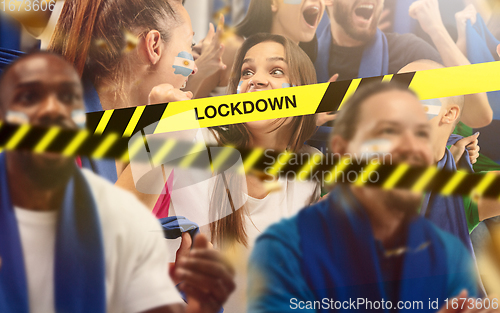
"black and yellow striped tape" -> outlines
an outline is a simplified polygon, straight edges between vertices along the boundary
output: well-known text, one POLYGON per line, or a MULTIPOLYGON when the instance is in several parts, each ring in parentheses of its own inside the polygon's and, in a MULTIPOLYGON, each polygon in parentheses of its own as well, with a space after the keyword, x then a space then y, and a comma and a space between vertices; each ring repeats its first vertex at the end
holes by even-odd
POLYGON ((94 158, 114 158, 127 162, 131 160, 139 162, 146 162, 154 167, 166 164, 183 168, 204 168, 208 170, 222 172, 232 166, 241 155, 243 163, 240 173, 257 173, 264 176, 282 176, 302 180, 314 180, 327 185, 341 182, 352 183, 359 186, 376 186, 388 190, 398 188, 409 189, 416 192, 431 191, 444 195, 470 195, 500 200, 500 175, 490 174, 471 174, 438 170, 435 166, 427 167, 412 167, 407 164, 383 165, 373 162, 369 163, 357 162, 347 158, 335 158, 330 155, 294 155, 288 152, 279 153, 259 148, 253 149, 236 149, 232 147, 200 149, 200 143, 185 142, 172 139, 160 141, 157 136, 135 136, 130 143, 128 138, 123 138, 114 132, 103 136, 92 135, 86 130, 73 131, 60 129, 56 127, 48 128, 0 123, 0 147, 6 150, 26 150, 38 153, 49 152, 59 153, 67 156, 82 155, 94 158), (155 152, 141 153, 146 145, 159 147, 155 152), (171 156, 173 151, 181 157, 172 160, 171 156), (207 153, 210 153, 210 161, 207 165, 207 153))
POLYGON ((140 129, 159 121, 154 133, 161 133, 189 129, 196 125, 200 127, 209 127, 254 121, 312 114, 339 110, 343 104, 359 87, 371 82, 390 81, 397 81, 413 89, 418 95, 421 100, 431 99, 500 90, 500 61, 494 62, 414 72, 408 73, 342 81, 281 89, 208 98, 165 104, 160 104, 96 112, 87 114, 87 125, 90 133, 98 135, 102 134, 115 133, 122 137, 129 137, 140 129), (192 121, 187 121, 183 119, 163 121, 167 118, 186 111, 192 111, 192 121))

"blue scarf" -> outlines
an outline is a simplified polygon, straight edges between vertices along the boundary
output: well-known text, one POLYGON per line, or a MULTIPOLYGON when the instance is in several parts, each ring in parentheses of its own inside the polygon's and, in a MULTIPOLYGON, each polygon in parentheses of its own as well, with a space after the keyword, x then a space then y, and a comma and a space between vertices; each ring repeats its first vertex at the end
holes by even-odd
MULTIPOLYGON (((463 204, 463 200, 461 196, 453 196, 445 197, 437 195, 431 192, 425 195, 420 214, 428 219, 442 229, 451 233, 459 238, 474 257, 474 253, 468 230, 467 222, 463 204)), ((440 169, 445 169, 451 171, 456 171, 457 169, 454 158, 450 151, 446 148, 444 157, 438 162, 437 167, 440 169)), ((459 164, 465 165, 468 172, 473 172, 472 166, 469 159, 468 150, 462 156, 459 164)), ((464 137, 457 135, 452 135, 449 139, 447 145, 452 145, 464 137)))
MULTIPOLYGON (((377 32, 371 42, 365 48, 358 73, 358 78, 362 78, 386 75, 388 74, 389 62, 389 52, 387 40, 385 34, 377 28, 377 32)), ((315 65, 317 75, 318 83, 323 83, 328 81, 330 77, 329 68, 330 50, 332 41, 332 37, 330 23, 317 30, 318 44, 318 53, 315 65)))
MULTIPOLYGON (((315 295, 315 300, 329 298, 339 301, 362 298, 372 301, 390 300, 394 301, 424 301, 439 298, 440 307, 448 296, 447 279, 447 258, 442 241, 429 222, 419 217, 414 217, 407 225, 405 245, 410 251, 402 255, 401 279, 397 287, 391 290, 385 287, 392 282, 384 283, 383 274, 377 252, 377 245, 368 216, 362 206, 347 188, 341 186, 332 191, 327 201, 323 201, 319 208, 303 210, 299 213, 298 220, 299 233, 301 240, 302 261, 301 268, 309 286, 315 295)), ((435 312, 424 305, 423 312, 435 312)), ((326 310, 319 310, 316 312, 326 312, 326 310)))
MULTIPOLYGON (((105 274, 104 255, 100 223, 96 207, 89 187, 81 172, 75 168, 74 174, 67 185, 57 226, 54 271, 54 281, 55 307, 57 312, 70 312, 74 313, 95 312, 106 312, 105 274)), ((2 262, 0 273, 0 313, 29 313, 27 283, 21 241, 14 210, 10 198, 6 166, 5 153, 1 153, 0 158, 0 255, 2 262)), ((31 303, 32 307, 37 304, 31 303)))
MULTIPOLYGON (((478 13, 476 22, 473 26, 470 20, 467 21, 466 29, 467 43, 467 50, 468 58, 472 64, 491 62, 495 61, 497 55, 496 48, 500 41, 495 38, 490 32, 481 16, 478 13)), ((493 120, 491 124, 485 127, 480 129, 481 133, 481 153, 487 156, 496 162, 500 164, 500 147, 498 144, 498 133, 500 129, 500 91, 496 91, 487 93, 489 102, 493 112, 493 120)))
MULTIPOLYGON (((109 159, 98 160, 90 159, 86 157, 81 157, 82 167, 89 169, 98 175, 106 179, 112 183, 116 183, 117 179, 116 165, 115 160, 109 159)), ((91 112, 102 111, 102 106, 98 94, 90 80, 83 78, 84 92, 84 97, 86 112, 90 113, 91 112)))
POLYGON ((23 54, 22 52, 15 50, 3 48, 0 48, 0 75, 3 70, 6 67, 16 59, 23 54))

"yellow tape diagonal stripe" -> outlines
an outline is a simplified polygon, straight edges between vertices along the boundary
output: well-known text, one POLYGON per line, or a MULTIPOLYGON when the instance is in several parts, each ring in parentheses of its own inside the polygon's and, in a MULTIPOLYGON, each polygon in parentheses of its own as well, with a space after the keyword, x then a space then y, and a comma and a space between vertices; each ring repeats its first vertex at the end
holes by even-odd
POLYGON ((176 143, 174 139, 169 139, 165 141, 165 142, 154 156, 153 155, 152 162, 155 167, 164 163, 163 161, 168 154, 172 151, 176 143))
POLYGON ((70 143, 64 150, 62 153, 65 156, 73 156, 77 150, 80 146, 90 134, 87 130, 80 130, 70 143))
POLYGON ((179 165, 181 168, 185 168, 189 167, 199 154, 199 153, 202 149, 206 149, 205 143, 197 142, 191 149, 185 157, 180 163, 179 165))
POLYGON ((117 133, 111 133, 105 137, 104 141, 101 142, 101 143, 96 149, 92 155, 93 158, 102 158, 111 147, 116 142, 119 137, 117 133))
POLYGON ((97 127, 94 134, 99 135, 103 133, 114 111, 115 110, 105 110, 103 114, 97 127))
POLYGON ((338 176, 350 165, 351 161, 352 160, 348 157, 342 157, 337 164, 333 167, 331 172, 328 173, 324 180, 325 184, 331 184, 337 182, 338 176))
POLYGON ((45 151, 46 149, 54 139, 60 133, 61 129, 58 127, 54 127, 49 130, 44 136, 40 142, 35 146, 34 151, 36 153, 41 153, 45 151))
POLYGON ((415 192, 419 193, 423 191, 425 187, 432 179, 436 174, 438 171, 437 167, 433 166, 428 168, 427 168, 425 172, 422 175, 417 181, 411 189, 414 193, 415 192))
POLYGON ((495 179, 498 175, 494 174, 495 173, 488 172, 481 180, 477 186, 472 191, 472 193, 477 195, 478 196, 482 196, 487 189, 495 179))
POLYGON ((358 79, 353 79, 350 84, 338 109, 339 110, 340 110, 344 103, 354 94, 358 87, 362 79, 360 78, 356 78, 358 79))
POLYGON ((380 163, 371 161, 373 162, 368 163, 370 164, 365 168, 364 172, 362 169, 361 174, 362 175, 358 175, 358 179, 354 182, 354 185, 360 187, 364 185, 368 180, 371 174, 377 170, 380 165, 380 163))
POLYGON ((132 134, 139 121, 139 120, 142 115, 144 111, 146 106, 138 106, 134 111, 134 112, 122 136, 123 137, 130 137, 132 134))
POLYGON ((447 196, 451 194, 467 175, 465 172, 457 171, 443 188, 441 192, 442 195, 447 196))
POLYGON ((141 147, 145 147, 146 142, 145 137, 144 137, 140 134, 136 134, 136 136, 133 141, 132 144, 129 144, 129 148, 128 150, 124 152, 120 159, 121 161, 126 163, 128 162, 135 157, 138 152, 140 151, 141 147))
POLYGON ((212 162, 211 166, 212 172, 215 168, 215 170, 219 169, 231 154, 233 151, 234 153, 234 147, 230 146, 225 146, 213 162, 212 162))
POLYGON ((282 167, 283 167, 287 164, 289 159, 291 158, 293 154, 288 151, 284 151, 286 152, 281 153, 277 161, 273 166, 268 173, 273 176, 278 174, 282 167))
POLYGON ((6 150, 10 150, 15 149, 31 128, 31 126, 27 124, 23 124, 23 125, 19 127, 10 140, 6 143, 5 148, 6 150))
POLYGON ((300 169, 298 179, 299 177, 299 181, 303 181, 307 179, 308 176, 318 164, 321 161, 322 157, 320 154, 314 154, 312 158, 311 157, 306 165, 305 165, 300 169))
POLYGON ((240 174, 244 174, 244 173, 249 171, 257 161, 262 155, 264 153, 264 149, 260 148, 257 148, 252 151, 252 153, 244 160, 243 165, 243 167, 239 169, 240 174))
POLYGON ((382 186, 383 189, 388 190, 392 189, 408 170, 411 167, 407 164, 401 164, 396 167, 396 168, 391 174, 386 181, 382 186))
POLYGON ((392 74, 388 74, 390 75, 385 75, 382 80, 382 82, 390 82, 392 79, 394 75, 392 74))

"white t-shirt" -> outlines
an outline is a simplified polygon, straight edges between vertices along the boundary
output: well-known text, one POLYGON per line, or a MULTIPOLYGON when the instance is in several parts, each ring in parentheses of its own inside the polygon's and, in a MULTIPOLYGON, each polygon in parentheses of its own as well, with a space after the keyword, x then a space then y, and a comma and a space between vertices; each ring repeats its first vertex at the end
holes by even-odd
MULTIPOLYGON (((110 183, 87 170, 82 171, 89 184, 97 206, 102 232, 105 256, 107 312, 140 312, 170 304, 183 302, 168 274, 168 252, 163 241, 163 234, 159 223, 143 204, 138 201, 134 196, 110 183)), ((30 307, 30 312, 35 313, 55 312, 54 305, 54 259, 57 212, 36 212, 15 207, 21 239, 26 270, 30 307)))
POLYGON ((257 199, 249 196, 246 204, 249 214, 245 220, 245 224, 248 243, 248 248, 240 244, 236 244, 230 250, 225 251, 235 269, 236 274, 235 276, 236 288, 224 305, 224 313, 241 313, 246 312, 247 304, 246 306, 247 274, 248 260, 253 249, 257 237, 271 225, 279 221, 283 218, 287 218, 296 214, 302 209, 310 205, 313 200, 319 198, 320 194, 320 188, 316 183, 308 182, 287 181, 282 178, 278 179, 283 187, 278 191, 269 193, 264 199, 257 199))
MULTIPOLYGON (((235 281, 237 286, 235 291, 231 294, 227 302, 223 305, 225 313, 241 313, 246 311, 246 291, 247 277, 246 273, 247 261, 256 239, 267 227, 285 218, 295 215, 303 208, 309 205, 320 196, 320 188, 317 182, 288 181, 280 177, 281 190, 269 193, 264 199, 257 199, 246 195, 246 207, 249 215, 245 219, 245 227, 248 238, 248 248, 238 244, 230 251, 226 251, 236 271, 235 281)), ((201 225, 200 230, 210 238, 210 232, 207 224, 211 221, 208 214, 214 186, 215 177, 188 186, 184 188, 176 189, 176 179, 187 180, 186 174, 195 177, 200 174, 195 170, 185 170, 181 172, 176 169, 174 177, 174 190, 171 195, 172 205, 169 212, 170 215, 181 215, 201 225)), ((201 129, 202 137, 197 136, 196 141, 213 145, 217 144, 214 135, 207 129, 201 129)), ((310 146, 304 146, 299 153, 317 154, 322 152, 310 146)), ((174 253, 180 242, 179 240, 171 249, 170 255, 174 253)), ((232 197, 236 198, 237 196, 233 189, 232 197)))

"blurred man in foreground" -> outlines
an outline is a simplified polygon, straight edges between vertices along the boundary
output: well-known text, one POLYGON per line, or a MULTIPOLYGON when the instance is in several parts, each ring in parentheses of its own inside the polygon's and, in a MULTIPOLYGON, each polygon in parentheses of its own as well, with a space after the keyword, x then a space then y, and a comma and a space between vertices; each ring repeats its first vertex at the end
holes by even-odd
MULTIPOLYGON (((477 296, 477 283, 472 258, 458 238, 437 228, 434 224, 416 214, 422 200, 422 195, 403 190, 387 190, 371 187, 346 186, 340 183, 330 194, 328 199, 302 211, 296 216, 272 226, 258 239, 250 261, 249 290, 253 298, 249 302, 249 312, 291 312, 297 309, 313 312, 327 312, 332 309, 356 310, 367 311, 387 309, 407 309, 428 312, 448 312, 445 300, 454 296, 462 298, 477 296)), ((412 166, 428 166, 432 164, 431 131, 423 107, 414 93, 398 85, 377 83, 359 90, 344 106, 337 119, 330 143, 334 153, 353 156, 352 160, 362 159, 368 147, 378 145, 376 151, 384 156, 383 162, 405 162, 412 166)))
MULTIPOLYGON (((217 252, 208 248, 206 237, 197 236, 191 254, 181 261, 175 275, 183 281, 181 288, 192 301, 185 308, 168 274, 167 263, 168 257, 159 223, 136 198, 86 170, 80 170, 73 159, 47 153, 35 154, 25 151, 7 151, 0 154, 0 277, 0 312, 217 312, 234 287, 232 270, 217 252)), ((74 130, 84 117, 83 90, 79 77, 71 65, 59 56, 47 53, 37 53, 21 57, 6 69, 0 80, 0 120, 16 123, 27 123, 40 126, 56 126, 74 130)))

